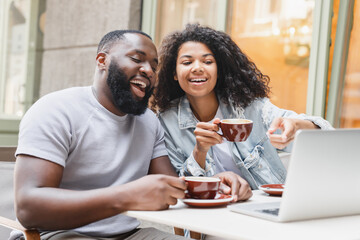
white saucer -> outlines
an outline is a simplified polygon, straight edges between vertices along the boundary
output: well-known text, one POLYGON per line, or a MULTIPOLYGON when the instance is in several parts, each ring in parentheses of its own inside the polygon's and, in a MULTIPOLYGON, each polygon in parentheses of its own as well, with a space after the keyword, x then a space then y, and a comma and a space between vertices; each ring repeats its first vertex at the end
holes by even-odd
POLYGON ((267 185, 263 185, 259 187, 259 189, 271 195, 274 195, 281 196, 284 190, 284 184, 265 184, 267 185))
POLYGON ((181 201, 190 206, 199 207, 209 207, 220 206, 228 203, 232 201, 233 200, 233 196, 229 195, 221 194, 219 195, 217 195, 215 199, 194 199, 190 198, 184 199, 180 199, 181 201))

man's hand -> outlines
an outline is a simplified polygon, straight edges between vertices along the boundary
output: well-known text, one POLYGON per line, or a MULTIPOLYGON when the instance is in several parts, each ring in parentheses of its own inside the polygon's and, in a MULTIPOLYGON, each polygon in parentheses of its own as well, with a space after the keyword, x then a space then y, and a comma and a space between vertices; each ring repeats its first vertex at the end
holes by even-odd
POLYGON ((230 194, 234 197, 233 202, 236 202, 242 200, 247 200, 252 196, 252 192, 250 187, 246 180, 245 180, 238 175, 230 171, 226 172, 222 172, 214 176, 220 178, 222 183, 221 186, 221 190, 226 194, 230 194))
POLYGON ((278 149, 282 149, 284 148, 291 143, 294 139, 296 131, 300 129, 313 129, 318 128, 317 126, 310 121, 306 120, 287 118, 280 117, 275 119, 274 120, 271 124, 269 130, 268 128, 267 134, 269 138, 272 145, 278 149), (280 134, 274 134, 274 132, 278 129, 279 129, 283 132, 280 134))
POLYGON ((130 200, 128 210, 158 210, 167 209, 170 205, 174 205, 177 203, 177 199, 185 197, 185 191, 187 187, 185 182, 183 178, 168 176, 160 174, 152 174, 141 178, 135 181, 123 185, 127 190, 125 190, 125 194, 129 194, 129 198, 130 200))

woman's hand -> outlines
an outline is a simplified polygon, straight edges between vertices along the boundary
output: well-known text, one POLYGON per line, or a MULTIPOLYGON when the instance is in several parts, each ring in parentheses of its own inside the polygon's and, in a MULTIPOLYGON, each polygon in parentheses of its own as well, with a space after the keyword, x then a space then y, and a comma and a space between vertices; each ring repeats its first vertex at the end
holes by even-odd
POLYGON ((215 177, 217 177, 221 179, 222 184, 220 188, 222 192, 226 194, 230 194, 234 197, 233 202, 248 200, 252 195, 252 192, 248 182, 238 175, 233 172, 229 171, 225 172, 221 172, 221 173, 215 175, 215 177))
POLYGON ((205 168, 205 161, 206 155, 211 146, 212 146, 216 144, 222 143, 222 138, 217 132, 219 129, 218 123, 220 122, 220 118, 215 118, 217 119, 214 119, 213 123, 201 122, 197 123, 196 128, 194 132, 196 139, 196 144, 193 153, 195 159, 199 164, 202 168, 205 168))
POLYGON ((286 118, 280 117, 275 119, 274 120, 271 124, 270 128, 268 129, 267 134, 269 138, 272 145, 278 149, 282 149, 286 147, 294 139, 296 131, 300 129, 314 129, 319 127, 310 121, 298 119, 286 118), (283 132, 280 134, 274 134, 274 132, 278 129, 279 129, 283 132))

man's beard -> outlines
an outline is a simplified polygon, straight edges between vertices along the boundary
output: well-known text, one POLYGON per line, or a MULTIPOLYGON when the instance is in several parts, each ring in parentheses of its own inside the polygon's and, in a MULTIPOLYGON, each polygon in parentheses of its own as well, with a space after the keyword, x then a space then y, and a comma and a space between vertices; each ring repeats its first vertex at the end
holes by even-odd
POLYGON ((146 110, 148 105, 149 98, 152 96, 153 88, 145 88, 145 95, 142 100, 138 101, 134 98, 132 93, 130 89, 130 82, 125 73, 116 65, 113 60, 110 64, 108 72, 107 83, 110 89, 113 98, 113 102, 117 109, 124 113, 128 114, 139 115, 143 114, 146 110))

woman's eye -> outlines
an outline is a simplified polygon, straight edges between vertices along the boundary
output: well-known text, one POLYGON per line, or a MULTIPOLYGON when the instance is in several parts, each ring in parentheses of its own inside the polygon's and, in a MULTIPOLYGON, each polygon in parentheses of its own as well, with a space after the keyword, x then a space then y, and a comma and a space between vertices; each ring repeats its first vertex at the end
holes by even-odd
POLYGON ((211 60, 207 60, 206 59, 205 64, 212 64, 214 62, 211 60))
POLYGON ((186 62, 181 63, 184 65, 190 65, 192 63, 188 61, 186 62))

